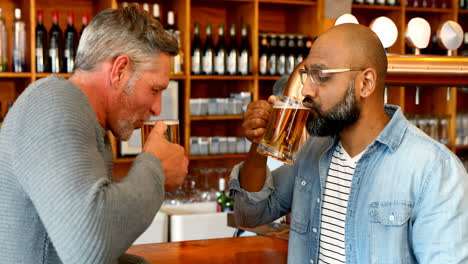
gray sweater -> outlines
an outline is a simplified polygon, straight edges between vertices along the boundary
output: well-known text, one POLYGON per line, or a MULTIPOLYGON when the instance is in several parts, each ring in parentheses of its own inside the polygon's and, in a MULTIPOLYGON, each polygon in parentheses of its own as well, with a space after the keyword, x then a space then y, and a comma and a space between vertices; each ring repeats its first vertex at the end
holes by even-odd
POLYGON ((62 77, 51 76, 35 82, 26 89, 17 100, 3 123, 0 135, 0 263, 113 263, 130 247, 133 242, 151 223, 164 198, 164 174, 159 159, 148 153, 138 155, 126 178, 117 183, 112 181, 113 154, 107 133, 99 123, 86 95, 76 86, 62 77))

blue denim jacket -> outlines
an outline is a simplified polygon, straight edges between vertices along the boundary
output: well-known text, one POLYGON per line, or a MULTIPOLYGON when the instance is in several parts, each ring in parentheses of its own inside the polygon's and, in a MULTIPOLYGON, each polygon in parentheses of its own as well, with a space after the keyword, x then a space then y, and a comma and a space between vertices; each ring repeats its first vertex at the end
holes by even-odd
MULTIPOLYGON (((356 167, 350 193, 345 226, 345 245, 347 263, 439 263, 468 263, 468 176, 461 162, 450 150, 430 138, 407 121, 399 107, 386 105, 386 111, 391 120, 373 143, 369 145, 356 167)), ((255 226, 269 222, 292 211, 291 218, 288 257, 288 263, 317 263, 320 231, 320 220, 322 196, 332 154, 339 139, 327 137, 310 137, 302 147, 294 166, 285 165, 272 172, 267 172, 267 178, 262 190, 256 193, 249 193, 239 187, 238 174, 241 164, 237 165, 232 172, 229 187, 235 196, 235 212, 237 223, 243 226, 255 226)))

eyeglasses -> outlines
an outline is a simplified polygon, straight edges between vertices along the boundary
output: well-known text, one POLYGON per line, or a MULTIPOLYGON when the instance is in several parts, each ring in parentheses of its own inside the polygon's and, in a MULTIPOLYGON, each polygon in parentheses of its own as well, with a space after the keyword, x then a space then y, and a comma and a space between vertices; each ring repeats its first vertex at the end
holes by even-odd
POLYGON ((304 85, 306 81, 309 75, 311 80, 314 85, 319 86, 323 83, 325 82, 331 77, 330 74, 335 73, 339 73, 351 71, 360 71, 363 69, 357 68, 344 68, 342 69, 312 69, 308 70, 304 69, 299 69, 300 80, 301 80, 302 85, 304 85))

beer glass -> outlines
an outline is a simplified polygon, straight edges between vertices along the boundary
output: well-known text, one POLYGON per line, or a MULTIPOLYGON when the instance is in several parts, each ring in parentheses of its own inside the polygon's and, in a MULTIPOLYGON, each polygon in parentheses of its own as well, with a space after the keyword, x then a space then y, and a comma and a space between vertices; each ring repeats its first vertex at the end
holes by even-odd
POLYGON ((272 157, 288 164, 294 164, 296 152, 299 148, 303 130, 311 109, 303 105, 301 101, 296 100, 286 96, 280 96, 274 103, 272 112, 269 119, 266 131, 257 149, 257 152, 272 157))
MULTIPOLYGON (((179 124, 179 120, 163 120, 163 121, 167 126, 167 131, 166 136, 168 140, 169 141, 173 143, 180 144, 179 124)), ((143 122, 141 130, 142 132, 142 145, 144 145, 145 141, 149 134, 151 130, 154 126, 157 121, 156 120, 152 120, 152 121, 143 122)))

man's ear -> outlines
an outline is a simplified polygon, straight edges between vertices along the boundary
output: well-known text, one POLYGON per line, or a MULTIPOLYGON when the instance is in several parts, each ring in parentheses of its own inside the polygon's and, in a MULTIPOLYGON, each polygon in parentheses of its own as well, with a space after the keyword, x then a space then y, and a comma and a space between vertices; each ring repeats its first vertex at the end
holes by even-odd
POLYGON ((131 60, 129 56, 127 55, 120 55, 113 61, 111 69, 111 79, 112 87, 117 90, 123 90, 129 82, 132 72, 131 60))
POLYGON ((362 98, 366 98, 373 94, 376 88, 377 74, 376 70, 372 68, 367 68, 360 73, 360 78, 361 84, 359 93, 362 98))

